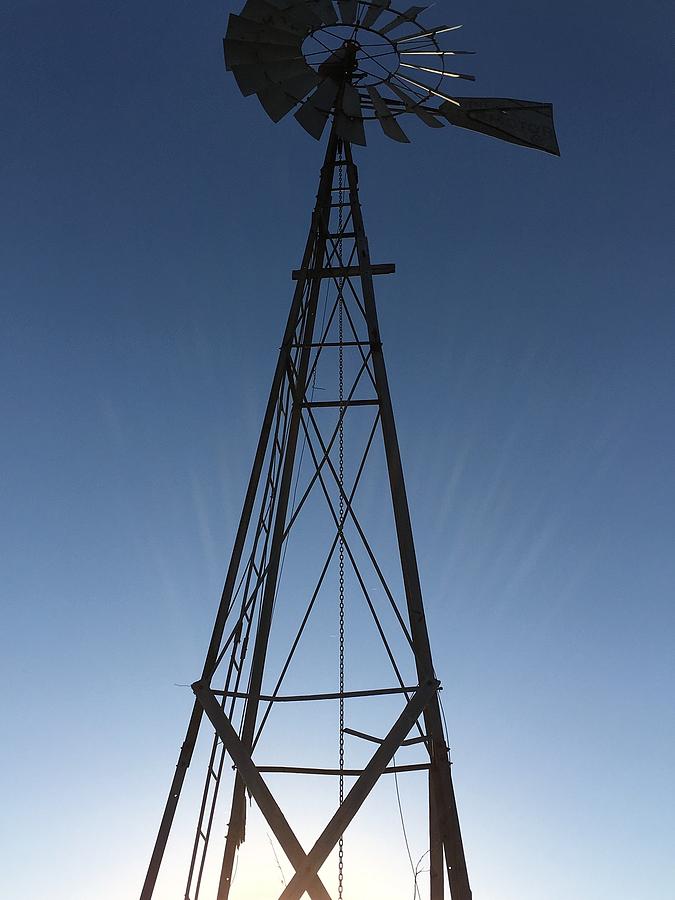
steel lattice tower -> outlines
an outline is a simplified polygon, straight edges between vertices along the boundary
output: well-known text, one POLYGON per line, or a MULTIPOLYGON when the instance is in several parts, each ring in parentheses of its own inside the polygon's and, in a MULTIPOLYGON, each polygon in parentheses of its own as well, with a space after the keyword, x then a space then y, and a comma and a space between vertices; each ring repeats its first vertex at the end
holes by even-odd
POLYGON ((339 3, 340 20, 331 2, 249 0, 242 17, 231 16, 225 57, 244 92, 255 92, 273 119, 301 103, 296 118, 316 137, 331 123, 309 234, 299 269, 293 273, 295 287, 216 620, 200 678, 193 684, 194 705, 140 899, 152 898, 178 802, 205 715, 213 729, 212 742, 183 898, 199 900, 208 851, 226 820, 228 826, 216 900, 229 900, 236 854, 246 835, 246 793, 255 802, 295 872, 279 900, 330 900, 322 868, 331 854, 339 853, 338 897, 342 897, 343 836, 378 782, 385 776, 416 772, 426 779, 428 798, 429 897, 442 900, 446 873, 452 900, 472 900, 439 698, 440 685, 433 665, 408 504, 375 302, 374 279, 394 272, 394 265, 372 263, 362 215, 352 143, 364 143, 364 120, 377 119, 388 136, 407 141, 396 118, 407 112, 438 128, 438 117, 512 142, 557 153, 549 105, 520 101, 458 100, 420 83, 412 95, 391 77, 372 83, 362 59, 359 29, 379 34, 393 46, 400 65, 404 56, 452 55, 439 49, 437 35, 450 27, 426 30, 415 22, 420 7, 399 15, 385 3, 339 3), (338 806, 307 852, 267 783, 280 776, 308 779, 331 775, 339 781, 338 806), (259 760, 271 715, 297 729, 291 708, 306 716, 310 731, 295 730, 294 753, 323 721, 316 708, 337 707, 338 766, 308 766, 301 754, 289 765, 259 760), (392 682, 345 689, 345 635, 365 634, 364 615, 372 626, 365 653, 378 644, 392 682), (283 693, 301 646, 327 630, 326 609, 338 613, 339 672, 331 664, 300 675, 298 693, 283 693), (398 571, 395 585, 370 534, 377 519, 391 520, 392 547, 398 571), (302 48, 323 31, 337 39, 311 67, 302 48), (362 509, 358 503, 371 470, 379 471, 387 488, 362 509), (363 713, 361 720, 376 723, 373 729, 350 727, 350 703, 381 704, 378 714, 363 713), (219 815, 227 758, 236 770, 228 818, 219 815), (299 529, 302 534, 293 582, 287 583, 286 553, 299 529), (360 746, 358 768, 346 768, 346 738, 360 746), (415 753, 410 762, 398 766, 395 753, 415 753), (373 26, 382 13, 390 19, 377 33, 373 26), (326 516, 318 527, 317 500, 326 516), (395 41, 390 34, 403 27, 403 36, 395 41), (399 99, 385 98, 385 86, 399 99))

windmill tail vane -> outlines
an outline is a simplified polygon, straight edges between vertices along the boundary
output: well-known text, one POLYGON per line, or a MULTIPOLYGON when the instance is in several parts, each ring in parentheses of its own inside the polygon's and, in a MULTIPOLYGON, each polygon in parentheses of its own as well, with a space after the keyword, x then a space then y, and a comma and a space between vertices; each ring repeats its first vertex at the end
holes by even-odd
MULTIPOLYGON (((248 0, 240 15, 231 15, 224 43, 226 64, 244 95, 254 95, 275 122, 289 113, 318 141, 330 124, 314 209, 300 266, 292 273, 293 293, 212 634, 194 694, 192 710, 140 896, 142 900, 159 900, 156 890, 183 787, 201 731, 210 730, 200 802, 180 895, 185 900, 238 900, 238 880, 245 878, 242 848, 261 821, 278 846, 292 872, 281 891, 273 887, 259 900, 369 900, 369 888, 351 874, 358 859, 358 843, 350 843, 373 793, 391 799, 399 775, 416 780, 417 796, 424 796, 429 900, 472 900, 437 675, 433 661, 404 476, 375 299, 376 279, 394 273, 394 264, 372 261, 361 208, 353 145, 364 145, 371 122, 397 143, 409 142, 401 124, 414 119, 435 130, 450 124, 558 156, 551 104, 506 99, 454 97, 446 85, 474 77, 455 70, 470 51, 443 46, 459 25, 428 26, 417 21, 424 7, 395 11, 387 0, 360 2, 321 0, 248 0), (320 820, 326 805, 325 825, 309 842, 300 840, 308 808, 320 820), (308 785, 334 780, 327 806, 308 785), (256 808, 255 818, 248 813, 247 796, 256 808)), ((385 846, 380 868, 369 862, 369 876, 383 885, 391 848, 385 846)))

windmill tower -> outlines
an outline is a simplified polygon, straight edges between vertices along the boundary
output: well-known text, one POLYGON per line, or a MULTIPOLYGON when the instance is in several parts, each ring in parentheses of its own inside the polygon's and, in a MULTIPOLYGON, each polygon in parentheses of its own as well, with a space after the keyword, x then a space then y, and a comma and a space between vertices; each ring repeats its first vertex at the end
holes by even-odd
POLYGON ((448 92, 453 80, 474 80, 447 67, 468 52, 444 47, 443 40, 460 26, 427 27, 417 20, 424 6, 396 12, 386 0, 335 3, 328 0, 248 0, 241 15, 231 15, 224 44, 226 62, 244 95, 255 94, 274 122, 291 113, 314 139, 329 136, 301 266, 293 274, 295 287, 213 632, 200 677, 193 686, 195 700, 140 899, 152 898, 183 785, 200 730, 210 724, 211 742, 194 840, 186 866, 185 900, 204 900, 207 859, 218 856, 218 887, 207 900, 234 900, 236 857, 246 838, 249 801, 258 809, 295 872, 280 894, 281 900, 367 899, 368 890, 345 879, 346 836, 373 791, 384 782, 409 776, 423 781, 428 801, 428 897, 443 900, 447 878, 452 900, 471 900, 437 679, 432 657, 375 300, 375 279, 394 272, 394 266, 371 261, 362 213, 352 145, 365 145, 367 123, 376 121, 388 138, 408 142, 401 122, 413 115, 432 129, 448 123, 558 155, 551 104, 515 100, 456 97, 448 92), (292 778, 305 807, 319 804, 321 790, 306 785, 335 782, 332 807, 308 847, 301 844, 292 814, 285 812, 275 785, 292 778))

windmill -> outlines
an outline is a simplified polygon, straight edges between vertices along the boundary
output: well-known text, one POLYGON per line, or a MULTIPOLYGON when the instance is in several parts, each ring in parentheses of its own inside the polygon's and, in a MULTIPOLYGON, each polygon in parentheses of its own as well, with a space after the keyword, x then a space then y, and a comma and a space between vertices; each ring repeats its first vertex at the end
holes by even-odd
POLYGON ((345 880, 345 836, 377 785, 408 776, 423 780, 428 801, 428 896, 443 900, 446 874, 452 900, 471 900, 437 676, 433 665, 405 485, 375 303, 374 279, 394 272, 394 265, 371 262, 360 202, 352 145, 364 145, 372 121, 393 141, 409 142, 403 124, 413 117, 436 130, 448 123, 527 147, 559 155, 550 103, 454 96, 451 85, 474 76, 456 71, 469 51, 445 47, 460 25, 427 26, 418 20, 425 7, 394 10, 388 0, 248 0, 240 15, 230 15, 224 46, 226 64, 244 95, 255 95, 274 122, 291 113, 314 139, 329 135, 310 227, 300 267, 293 274, 295 287, 217 615, 201 676, 193 685, 194 704, 140 899, 152 898, 186 774, 205 718, 213 731, 184 892, 184 900, 199 900, 206 890, 204 873, 215 848, 219 866, 217 900, 235 899, 235 859, 247 835, 247 796, 255 804, 293 869, 280 900, 344 898, 365 900, 368 891, 345 880), (308 781, 337 780, 336 801, 308 850, 297 837, 298 828, 272 788, 283 778, 303 782, 291 794, 311 806, 320 792, 306 786, 308 781), (231 767, 235 770, 227 815, 220 806, 231 767), (326 885, 333 861, 337 863, 337 893, 331 894, 326 885), (383 549, 383 521, 391 523, 392 549, 383 549), (378 665, 389 681, 373 683, 378 665), (334 758, 325 759, 326 733, 334 758), (297 664, 307 646, 316 650, 297 664), (225 848, 217 838, 226 824, 225 848), (371 472, 375 488, 363 488, 371 472))

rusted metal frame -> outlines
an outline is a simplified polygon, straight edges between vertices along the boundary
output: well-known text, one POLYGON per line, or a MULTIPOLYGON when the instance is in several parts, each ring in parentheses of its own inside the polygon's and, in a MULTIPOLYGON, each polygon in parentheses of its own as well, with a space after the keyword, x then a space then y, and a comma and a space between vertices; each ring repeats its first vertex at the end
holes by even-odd
MULTIPOLYGON (((246 704, 241 734, 244 747, 251 748, 254 735, 260 694, 277 584, 288 504, 292 482, 302 406, 306 393, 310 351, 306 346, 299 352, 300 360, 294 387, 293 403, 276 510, 269 564, 261 603, 250 674, 249 692, 251 696, 246 704)), ((322 172, 312 224, 313 244, 310 258, 304 268, 305 273, 311 268, 321 265, 325 256, 327 225, 326 199, 328 189, 331 185, 338 139, 331 133, 322 172)), ((217 900, 228 900, 235 850, 244 838, 245 816, 244 783, 238 770, 234 784, 230 820, 217 900)), ((312 278, 308 291, 306 314, 302 336, 296 335, 284 344, 299 343, 312 344, 321 280, 312 278)), ((290 378, 290 354, 286 354, 286 369, 290 378)), ((304 293, 304 282, 299 281, 298 285, 304 293)))
MULTIPOLYGON (((340 776, 353 777, 363 775, 364 769, 347 769, 282 766, 274 766, 256 765, 258 772, 274 774, 301 774, 313 776, 340 776)), ((431 764, 426 763, 389 766, 382 771, 382 775, 405 773, 420 771, 429 771, 431 764)))
MULTIPOLYGON (((356 514, 350 504, 345 511, 345 516, 350 515, 369 558, 387 596, 408 643, 413 647, 413 641, 411 633, 408 629, 379 565, 356 514)), ((323 444, 320 430, 310 408, 307 411, 316 433, 322 450, 323 444)), ((328 467, 339 490, 344 494, 337 474, 331 460, 327 459, 328 467)))
POLYGON ((299 900, 313 882, 314 878, 366 799, 388 765, 396 751, 423 711, 438 687, 438 681, 431 680, 419 687, 383 741, 306 857, 306 861, 300 866, 295 866, 296 872, 280 896, 279 900, 299 900))
MULTIPOLYGON (((239 775, 252 795, 291 864, 296 868, 304 864, 307 857, 284 815, 250 757, 248 750, 233 728, 212 692, 205 684, 198 682, 193 685, 196 697, 226 747, 239 775)), ((332 900, 316 872, 308 883, 306 890, 314 900, 332 900)))
MULTIPOLYGON (((417 670, 420 683, 434 675, 428 632, 423 606, 420 582, 399 448, 377 317, 372 277, 369 273, 370 256, 358 196, 358 175, 354 164, 350 145, 346 142, 347 176, 353 211, 359 262, 364 267, 361 283, 369 335, 371 342, 374 371, 381 403, 382 427, 395 523, 417 670)), ((439 790, 442 800, 439 804, 439 817, 452 900, 471 900, 472 896, 468 878, 446 744, 444 738, 438 698, 425 711, 426 731, 430 739, 432 760, 437 766, 439 790)))
MULTIPOLYGON (((343 544, 371 614, 395 674, 400 686, 405 692, 404 681, 392 650, 387 639, 386 634, 375 609, 348 540, 343 533, 343 544)), ((324 495, 334 520, 339 536, 340 532, 339 521, 334 509, 332 499, 321 475, 320 480, 324 495)), ((351 508, 351 497, 345 505, 345 519, 351 508)), ((410 639, 405 623, 400 623, 405 635, 410 643, 410 639)), ((371 437, 371 442, 379 417, 379 413, 375 420, 374 427, 371 437)), ((397 611, 393 598, 389 597, 391 603, 395 611, 397 611)), ((423 737, 423 730, 418 726, 419 735, 423 737)), ((406 699, 410 700, 411 692, 406 693, 406 699)), ((384 577, 377 568, 381 581, 384 577)), ((385 591, 389 590, 384 581, 385 591)), ((424 742, 428 744, 426 737, 424 742)), ((333 471, 333 476, 337 479, 333 471)), ((362 465, 365 461, 365 456, 362 465)))
MULTIPOLYGON (((231 600, 249 527, 267 447, 277 399, 293 341, 295 326, 304 285, 298 281, 291 305, 282 344, 278 358, 243 506, 217 614, 203 667, 202 678, 210 682, 215 660, 218 656, 226 621, 230 611, 231 600)), ((202 707, 195 702, 191 714, 153 849, 139 900, 151 900, 187 771, 191 761, 202 718, 202 707)), ((315 243, 315 214, 303 255, 303 267, 309 268, 315 243)), ((334 148, 329 144, 329 152, 334 152, 334 148)))
MULTIPOLYGON (((337 530, 313 596, 307 609, 271 696, 276 697, 284 679, 307 622, 315 601, 324 579, 340 536, 339 530, 337 530)), ((375 418, 363 456, 355 477, 349 497, 349 503, 353 502, 365 465, 366 460, 376 431, 379 420, 379 414, 375 418)), ((262 717, 254 742, 255 747, 272 708, 270 701, 262 717)), ((305 435, 309 444, 310 439, 305 428, 305 435)), ((403 681, 399 678, 401 685, 403 681)))

